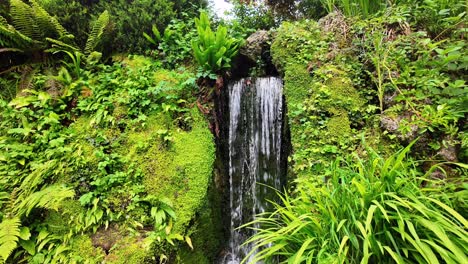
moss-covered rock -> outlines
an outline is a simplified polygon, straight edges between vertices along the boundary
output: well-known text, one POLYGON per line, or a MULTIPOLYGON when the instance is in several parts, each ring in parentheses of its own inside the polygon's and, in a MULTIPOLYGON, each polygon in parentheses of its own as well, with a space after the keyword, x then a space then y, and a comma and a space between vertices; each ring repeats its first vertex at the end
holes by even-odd
POLYGON ((183 232, 195 214, 202 206, 212 174, 212 168, 214 161, 214 145, 212 135, 204 118, 196 108, 189 112, 192 118, 191 131, 186 131, 178 128, 167 114, 161 113, 149 118, 144 129, 126 134, 124 141, 118 149, 118 153, 125 154, 128 160, 132 160, 143 171, 145 188, 148 193, 157 197, 168 198, 172 201, 177 217, 174 228, 174 232, 183 232))
POLYGON ((144 247, 143 242, 137 237, 132 237, 128 236, 117 242, 106 257, 105 259, 105 263, 114 264, 137 264, 152 263, 150 255, 144 247))
POLYGON ((189 247, 185 245, 179 251, 180 262, 186 264, 208 264, 215 263, 221 248, 224 244, 223 237, 223 226, 221 222, 222 217, 221 214, 221 195, 216 190, 214 181, 212 181, 206 198, 201 209, 198 212, 194 221, 187 234, 191 237, 194 249, 192 251, 189 247))
POLYGON ((288 116, 293 152, 292 156, 294 172, 299 175, 308 175, 315 166, 329 163, 339 152, 347 150, 357 138, 353 131, 353 118, 363 112, 366 101, 353 84, 353 75, 349 67, 345 66, 339 56, 335 56, 336 60, 331 60, 325 56, 328 51, 327 41, 331 37, 326 33, 321 32, 316 23, 306 21, 293 23, 284 23, 278 30, 276 38, 272 45, 271 50, 275 64, 283 69, 284 75, 284 92, 288 108, 288 116))
POLYGON ((271 46, 272 63, 281 71, 285 71, 289 64, 298 64, 307 65, 310 61, 314 60, 317 54, 322 54, 322 51, 326 44, 322 39, 321 32, 317 22, 306 20, 308 21, 294 22, 285 22, 279 27, 274 41, 271 46))

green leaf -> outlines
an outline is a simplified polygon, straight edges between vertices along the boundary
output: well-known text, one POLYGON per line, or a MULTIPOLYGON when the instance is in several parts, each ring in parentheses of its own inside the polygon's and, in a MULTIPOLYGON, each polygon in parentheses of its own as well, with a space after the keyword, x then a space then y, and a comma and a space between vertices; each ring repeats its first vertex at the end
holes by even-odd
POLYGON ((19 237, 23 240, 30 240, 28 239, 32 236, 31 235, 30 231, 28 227, 21 227, 20 229, 20 233, 19 237))
POLYGON ((14 249, 16 249, 20 234, 21 230, 20 229, 21 222, 19 218, 16 217, 11 219, 4 219, 0 224, 0 255, 1 259, 6 262, 6 261, 14 249))

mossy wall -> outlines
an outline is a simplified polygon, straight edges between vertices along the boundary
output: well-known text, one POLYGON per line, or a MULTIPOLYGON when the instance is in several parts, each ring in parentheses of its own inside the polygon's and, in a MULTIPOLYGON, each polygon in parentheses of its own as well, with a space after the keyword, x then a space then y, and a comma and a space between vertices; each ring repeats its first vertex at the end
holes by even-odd
POLYGON ((309 175, 314 167, 329 163, 339 151, 347 149, 350 145, 342 143, 354 138, 353 129, 353 122, 352 118, 360 113, 366 105, 366 99, 355 89, 349 69, 340 60, 329 60, 326 55, 329 51, 330 36, 320 30, 319 25, 313 21, 291 23, 287 22, 282 24, 271 47, 273 61, 284 75, 284 92, 286 99, 288 112, 287 114, 291 135, 293 170, 297 175, 309 175))
MULTIPOLYGON (((138 90, 131 90, 138 82, 128 78, 129 88, 116 88, 112 95, 106 95, 110 104, 107 122, 99 122, 95 116, 85 114, 77 117, 68 129, 74 137, 73 143, 76 147, 75 156, 80 169, 71 175, 64 175, 59 178, 59 182, 74 187, 78 199, 70 201, 61 208, 57 214, 50 214, 47 219, 50 227, 58 227, 50 230, 57 234, 64 235, 66 230, 72 229, 72 223, 60 215, 77 216, 89 214, 90 204, 81 205, 79 199, 93 191, 106 210, 105 217, 116 220, 108 220, 106 229, 102 224, 87 230, 78 238, 69 243, 78 250, 73 259, 80 259, 78 251, 85 250, 81 254, 92 263, 99 263, 103 260, 107 263, 152 263, 163 254, 168 257, 169 262, 196 263, 212 263, 219 250, 222 229, 219 205, 220 201, 216 194, 216 190, 208 191, 213 179, 213 169, 215 157, 215 147, 214 138, 209 128, 209 122, 195 105, 195 99, 184 83, 192 77, 191 73, 157 69, 158 70, 145 72, 144 78, 148 86, 163 90, 167 97, 180 98, 181 106, 169 101, 156 111, 145 112, 142 119, 136 120, 132 118, 128 103, 138 99, 133 98, 138 90), (171 233, 189 237, 194 247, 193 251, 185 241, 174 240, 174 247, 167 242, 148 244, 144 241, 154 224, 148 208, 142 207, 136 201, 145 197, 151 197, 168 203, 174 211, 176 218, 171 224, 171 233), (197 258, 197 262, 189 261, 197 258)), ((149 67, 152 62, 144 57, 134 55, 132 59, 124 58, 122 62, 131 71, 140 67, 149 67)))
POLYGON ((206 121, 196 108, 190 112, 193 118, 191 131, 185 131, 172 124, 170 117, 163 114, 150 117, 147 122, 147 127, 143 130, 130 133, 125 137, 124 142, 118 150, 120 153, 124 154, 141 168, 144 175, 144 184, 148 193, 155 196, 169 198, 172 202, 177 215, 177 220, 175 224, 175 232, 183 232, 195 214, 202 206, 207 194, 207 190, 212 174, 212 168, 214 161, 214 147, 213 138, 206 121), (173 138, 167 142, 162 141, 160 131, 165 131, 173 138))

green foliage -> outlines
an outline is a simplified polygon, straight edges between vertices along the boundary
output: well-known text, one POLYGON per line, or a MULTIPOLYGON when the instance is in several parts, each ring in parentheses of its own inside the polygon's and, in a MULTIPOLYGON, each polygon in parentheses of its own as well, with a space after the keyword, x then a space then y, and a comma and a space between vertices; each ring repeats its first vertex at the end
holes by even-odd
POLYGON ((111 19, 112 33, 103 39, 106 45, 103 53, 107 55, 120 52, 127 53, 138 53, 142 54, 151 47, 142 34, 144 32, 151 32, 152 25, 156 25, 159 30, 164 29, 172 19, 176 18, 180 19, 185 17, 184 13, 191 17, 196 14, 199 8, 205 7, 207 3, 203 0, 198 1, 176 0, 178 1, 158 0, 138 0, 132 1, 122 0, 100 1, 70 0, 56 0, 52 1, 44 0, 40 0, 46 10, 52 14, 56 14, 59 22, 66 28, 76 36, 76 43, 80 46, 84 46, 89 35, 88 21, 95 19, 104 11, 107 10, 111 19))
POLYGON ((20 228, 21 222, 19 218, 14 218, 10 219, 4 219, 0 224, 0 254, 1 260, 6 261, 13 250, 16 248, 21 232, 20 228))
POLYGON ((288 64, 297 64, 304 65, 305 69, 307 64, 318 56, 323 56, 326 50, 326 42, 320 37, 320 29, 316 21, 305 21, 303 22, 284 22, 277 31, 277 36, 271 47, 272 60, 275 66, 281 70, 285 70, 288 64))
POLYGON ((126 0, 117 0, 115 1, 100 1, 93 7, 97 10, 108 10, 113 22, 114 30, 112 37, 112 50, 119 52, 137 52, 141 53, 149 48, 148 41, 142 36, 142 32, 150 32, 152 25, 156 25, 160 29, 164 28, 175 15, 173 2, 166 0, 138 0, 130 2, 126 0))
POLYGON ((329 13, 333 12, 337 7, 341 11, 347 16, 356 16, 361 15, 359 16, 367 17, 385 8, 387 4, 391 4, 391 1, 385 0, 376 0, 378 1, 372 0, 321 0, 323 5, 327 11, 329 13))
POLYGON ((31 1, 31 5, 29 5, 20 0, 10 0, 11 7, 10 12, 14 27, 8 24, 6 19, 2 18, 0 33, 3 37, 2 43, 5 48, 13 48, 33 50, 41 49, 45 44, 45 39, 49 38, 69 44, 72 44, 73 36, 68 33, 57 21, 54 17, 50 16, 36 1, 31 1))
MULTIPOLYGON (((67 31, 58 21, 41 7, 36 1, 32 0, 29 5, 20 0, 11 0, 10 16, 14 26, 10 25, 6 19, 2 17, 0 20, 0 42, 5 48, 0 51, 0 55, 5 56, 5 61, 0 66, 3 70, 7 69, 7 72, 26 63, 27 64, 52 62, 61 59, 60 55, 55 57, 49 55, 64 52, 73 59, 82 56, 76 52, 82 52, 76 44, 74 40, 74 36, 67 31)), ((99 48, 105 30, 109 28, 109 17, 107 11, 104 11, 94 24, 92 31, 88 39, 84 52, 87 56, 99 48)), ((75 66, 75 71, 79 76, 78 68, 82 66, 79 64, 75 66)), ((74 60, 75 65, 78 62, 74 60)))
POLYGON ((146 255, 149 248, 157 247, 160 255, 172 257, 172 252, 182 243, 191 246, 191 240, 185 232, 206 194, 207 182, 210 177, 214 151, 211 135, 202 116, 190 109, 196 99, 192 94, 195 90, 195 75, 184 70, 170 71, 160 69, 158 63, 143 57, 128 58, 112 65, 97 65, 87 68, 79 68, 81 57, 71 53, 73 64, 69 67, 80 70, 74 75, 64 67, 48 76, 39 74, 30 79, 31 86, 10 102, 1 101, 0 147, 8 151, 0 152, 0 197, 1 211, 0 216, 4 220, 20 216, 24 227, 30 229, 31 237, 26 239, 11 236, 5 240, 5 247, 15 246, 7 261, 26 261, 32 263, 67 262, 79 262, 83 259, 74 252, 72 247, 77 236, 92 234, 103 228, 117 223, 129 232, 147 237, 146 246, 142 245, 140 255, 146 255), (173 165, 174 170, 155 173, 155 168, 162 165, 140 158, 154 143, 157 154, 168 159, 159 161, 173 165), (198 140, 201 148, 194 148, 196 152, 185 151, 189 156, 174 157, 175 152, 182 153, 183 148, 198 140), (166 123, 154 124, 155 116, 163 117, 166 123), (172 178, 181 183, 176 185, 164 181, 172 178), (53 214, 60 219, 59 223, 50 220, 53 214), (168 192, 153 191, 159 188, 167 188, 168 192), (190 184, 190 190, 186 189, 185 180, 190 184), (64 200, 77 197, 72 201, 64 200))
POLYGON ((85 54, 89 54, 95 50, 98 45, 100 40, 101 40, 105 30, 109 23, 109 18, 110 20, 109 14, 106 9, 102 14, 101 14, 93 24, 87 41, 84 50, 85 54))
POLYGON ((281 196, 281 204, 275 204, 275 211, 261 216, 250 225, 258 224, 262 227, 247 243, 256 243, 252 253, 258 249, 253 261, 269 260, 279 256, 281 263, 461 263, 466 262, 466 229, 468 222, 459 212, 467 209, 462 197, 466 196, 466 188, 459 184, 465 180, 460 178, 458 183, 429 179, 430 172, 423 176, 416 168, 415 163, 405 157, 411 145, 386 159, 381 157, 371 149, 367 149, 366 157, 361 158, 357 156, 347 161, 338 159, 332 164, 330 174, 322 173, 317 175, 296 179, 298 188, 292 196, 286 194, 281 196), (263 248, 271 243, 272 247, 263 248))
POLYGON ((188 17, 188 14, 183 14, 183 19, 173 19, 165 29, 162 34, 158 31, 157 27, 153 24, 152 32, 152 36, 145 33, 143 33, 144 37, 152 44, 155 49, 151 53, 161 60, 166 68, 172 69, 184 64, 187 64, 192 57, 192 53, 191 42, 195 39, 197 34, 194 20, 188 17))
POLYGON ((235 21, 239 23, 241 27, 252 33, 257 30, 262 29, 267 30, 277 25, 272 10, 268 8, 263 2, 258 3, 253 1, 249 4, 243 3, 240 1, 235 1, 235 4, 232 10, 233 15, 236 19, 235 21))
POLYGON ((206 12, 202 12, 199 18, 195 19, 198 35, 198 39, 192 42, 192 47, 195 59, 204 71, 216 73, 222 70, 229 69, 231 66, 231 59, 237 54, 239 47, 242 43, 242 41, 238 39, 232 38, 227 35, 227 28, 220 25, 214 33, 210 26, 210 22, 206 12))

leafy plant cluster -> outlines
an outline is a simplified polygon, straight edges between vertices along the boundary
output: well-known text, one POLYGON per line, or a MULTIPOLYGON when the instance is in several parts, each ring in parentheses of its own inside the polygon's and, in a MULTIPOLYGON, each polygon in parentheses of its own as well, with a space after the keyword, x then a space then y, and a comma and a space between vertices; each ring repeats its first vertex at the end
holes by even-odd
POLYGON ((454 29, 463 13, 453 15, 451 25, 446 28, 452 32, 450 38, 432 39, 427 31, 420 31, 419 25, 411 19, 409 5, 403 4, 366 19, 348 18, 336 12, 318 22, 307 22, 283 23, 271 48, 274 63, 283 71, 285 78, 285 94, 287 98, 294 152, 291 156, 296 172, 300 174, 322 168, 322 162, 354 151, 359 143, 359 134, 363 133, 374 146, 385 153, 401 144, 405 144, 419 136, 427 147, 415 147, 415 155, 452 161, 466 160, 466 123, 466 83, 463 76, 466 69, 463 35, 464 28, 454 29), (453 154, 447 154, 447 149, 461 149, 453 154))
MULTIPOLYGON (((10 0, 10 16, 6 18, 0 16, 0 44, 4 47, 0 53, 0 55, 11 57, 10 53, 18 54, 24 60, 35 62, 42 62, 47 61, 46 59, 34 61, 35 57, 47 56, 43 53, 56 53, 62 51, 73 53, 76 52, 84 53, 88 55, 92 52, 97 50, 100 44, 104 34, 109 25, 109 15, 107 11, 102 12, 99 16, 93 23, 86 42, 82 49, 77 46, 74 40, 74 35, 71 34, 35 0, 30 0, 30 5, 20 0, 10 0), (10 19, 13 25, 9 24, 10 19)), ((0 67, 15 66, 25 62, 20 61, 16 63, 9 63, 0 67)))
POLYGON ((183 12, 187 13, 191 16, 196 15, 198 9, 206 6, 206 1, 195 1, 179 0, 175 1, 161 0, 135 0, 131 1, 123 0, 116 0, 108 1, 100 0, 96 1, 80 0, 40 0, 46 10, 57 16, 58 21, 64 25, 71 33, 75 35, 79 45, 84 45, 87 37, 88 27, 88 21, 97 18, 99 14, 105 10, 108 10, 112 23, 111 22, 112 33, 109 38, 113 40, 107 42, 106 48, 103 53, 106 55, 121 52, 127 52, 144 54, 146 50, 151 49, 150 45, 142 35, 143 32, 150 32, 152 25, 156 25, 160 31, 166 27, 173 18, 184 18, 183 12))
POLYGON ((180 65, 188 62, 192 57, 191 41, 197 36, 194 20, 188 17, 186 13, 182 19, 173 19, 161 34, 156 25, 153 25, 152 30, 152 36, 144 32, 143 35, 152 45, 155 50, 150 53, 157 58, 161 59, 166 68, 175 68, 180 65))
MULTIPOLYGON (((447 181, 431 179, 430 172, 423 174, 418 170, 415 162, 405 157, 411 145, 387 158, 383 158, 372 149, 368 149, 363 159, 356 155, 352 158, 345 160, 335 160, 330 169, 330 174, 320 173, 311 177, 297 179, 296 183, 298 187, 292 196, 287 194, 281 195, 281 204, 275 204, 275 212, 263 214, 248 226, 259 225, 258 233, 245 243, 256 243, 252 253, 258 250, 254 257, 254 261, 272 260, 279 256, 281 263, 464 263, 467 259, 467 237, 466 230, 468 223, 463 214, 466 209, 466 186, 461 184, 467 179, 462 178, 447 181)), ((458 164, 465 173, 468 166, 462 164, 458 164)))
MULTIPOLYGON (((38 74, 31 80, 31 87, 22 91, 16 98, 10 101, 1 100, 0 144, 2 151, 0 155, 0 213, 2 230, 0 234, 0 258, 4 261, 27 261, 31 263, 69 262, 79 262, 80 252, 73 251, 78 235, 93 234, 101 228, 116 224, 122 225, 122 229, 129 228, 136 235, 146 237, 146 248, 155 243, 183 241, 191 246, 191 239, 171 230, 176 217, 171 202, 166 199, 149 195, 143 184, 143 172, 130 159, 116 150, 123 142, 117 137, 105 132, 112 126, 121 131, 131 131, 145 126, 146 117, 153 113, 162 113, 168 116, 184 129, 190 129, 190 119, 186 114, 188 101, 181 98, 190 100, 196 80, 188 73, 177 73, 163 70, 161 75, 155 75, 155 70, 159 68, 159 64, 140 58, 110 65, 96 65, 79 69, 79 75, 71 75, 66 64, 50 75, 38 74), (59 214, 62 219, 59 224, 65 226, 66 231, 58 230, 49 220, 53 214, 59 214), (144 67, 133 67, 132 63, 143 63, 144 67), (87 130, 87 136, 82 135, 87 130)), ((172 140, 169 131, 162 131, 160 142, 165 148, 169 148, 172 140)), ((162 251, 160 257, 167 257, 162 251)))
POLYGON ((228 36, 228 31, 225 26, 219 25, 215 33, 211 28, 211 24, 207 12, 201 12, 200 17, 195 19, 195 23, 197 28, 198 36, 192 43, 192 47, 195 59, 202 69, 207 72, 216 73, 222 70, 229 69, 231 66, 231 60, 237 53, 239 48, 243 43, 242 39, 238 39, 228 36))
MULTIPOLYGON (((363 25, 356 24, 356 34, 363 36, 361 43, 355 43, 365 51, 365 63, 371 63, 373 69, 367 72, 376 85, 380 108, 385 117, 400 119, 397 136, 407 139, 414 129, 429 141, 433 151, 428 151, 425 155, 433 155, 442 148, 449 145, 453 146, 462 144, 464 131, 467 125, 462 122, 467 113, 467 87, 463 75, 467 68, 465 46, 461 31, 454 30, 451 37, 446 39, 433 39, 424 31, 412 32, 408 25, 400 19, 405 16, 405 11, 389 16, 384 16, 386 20, 404 32, 397 34, 392 32, 391 25, 385 25, 380 18, 371 19, 369 25, 374 25, 376 28, 363 30, 363 25), (393 93, 394 100, 384 99, 393 93)), ((452 23, 457 24, 460 15, 455 15, 452 23)), ((467 156, 461 152, 461 158, 467 156)))
POLYGON ((283 201, 275 205, 275 211, 260 216, 250 227, 261 226, 248 242, 256 245, 252 253, 256 261, 278 260, 282 263, 451 263, 466 262, 466 204, 463 198, 466 194, 466 106, 467 90, 465 77, 466 67, 464 12, 454 1, 450 7, 436 1, 413 1, 390 5, 377 13, 359 16, 336 12, 316 22, 303 21, 294 23, 286 22, 277 30, 277 36, 271 48, 273 62, 283 71, 293 152, 290 158, 296 178, 289 193, 281 195, 283 201), (438 25, 418 20, 423 10, 445 16, 438 25), (394 155, 392 150, 402 145, 409 146, 394 155), (441 160, 446 161, 435 166, 441 160))

